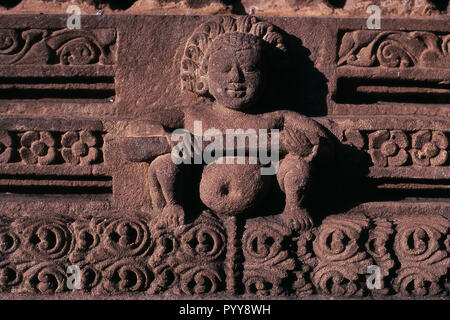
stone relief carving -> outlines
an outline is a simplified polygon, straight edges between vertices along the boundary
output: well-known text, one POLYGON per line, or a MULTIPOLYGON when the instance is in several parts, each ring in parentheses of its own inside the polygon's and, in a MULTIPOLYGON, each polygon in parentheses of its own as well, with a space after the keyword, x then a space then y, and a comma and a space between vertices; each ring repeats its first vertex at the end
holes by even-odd
POLYGON ((450 34, 441 35, 430 32, 413 31, 415 32, 395 31, 383 31, 359 30, 345 33, 342 38, 338 53, 339 57, 337 65, 349 65, 361 67, 374 67, 379 66, 391 68, 421 67, 432 68, 450 68, 450 62, 449 50, 450 42, 450 34))
MULTIPOLYGON (((281 159, 275 182, 259 173, 261 165, 251 163, 249 156, 245 165, 237 163, 238 158, 234 156, 233 164, 220 165, 224 158, 220 157, 203 168, 199 189, 199 195, 202 202, 216 214, 223 216, 240 216, 252 210, 263 198, 269 183, 278 183, 280 188, 285 194, 285 207, 282 216, 287 224, 296 229, 308 229, 313 225, 303 201, 311 174, 311 164, 322 148, 327 137, 325 131, 311 119, 290 111, 277 111, 264 112, 264 95, 269 86, 271 57, 286 50, 282 37, 273 25, 260 21, 253 17, 224 17, 218 22, 208 22, 198 27, 188 41, 181 64, 181 80, 183 89, 211 98, 211 104, 184 108, 180 110, 180 115, 176 122, 164 125, 170 128, 184 128, 191 134, 195 134, 194 121, 201 121, 203 130, 219 130, 223 132, 229 129, 279 130, 279 144, 281 159), (244 184, 242 178, 246 176, 244 184)), ((185 211, 176 192, 181 190, 182 167, 174 164, 170 154, 159 156, 150 163, 149 176, 150 191, 155 209, 161 210, 165 224, 171 226, 182 225, 184 221, 185 211)))
MULTIPOLYGON (((403 129, 390 125, 365 127, 347 124, 334 127, 330 122, 309 118, 292 111, 279 110, 266 98, 274 78, 272 72, 277 60, 290 50, 283 32, 273 25, 253 17, 223 17, 200 25, 189 38, 182 52, 180 74, 183 94, 205 97, 200 104, 163 111, 160 120, 123 121, 133 125, 151 126, 150 132, 132 135, 121 130, 124 122, 107 120, 97 126, 86 126, 82 123, 69 123, 58 129, 20 123, 12 126, 3 121, 0 133, 0 196, 6 199, 12 188, 30 185, 36 189, 52 186, 72 188, 66 194, 113 192, 112 174, 116 182, 128 174, 138 183, 137 172, 148 175, 141 179, 148 184, 152 209, 140 212, 114 207, 114 199, 104 200, 101 212, 91 212, 91 205, 47 208, 47 203, 37 205, 45 214, 34 216, 32 211, 11 217, 11 212, 0 216, 0 292, 50 294, 70 291, 66 266, 75 264, 81 268, 81 292, 96 295, 135 294, 158 295, 206 295, 211 294, 271 296, 293 295, 299 297, 315 295, 351 297, 382 296, 406 296, 447 297, 449 293, 449 221, 444 204, 432 212, 415 205, 410 208, 398 206, 386 213, 379 208, 334 214, 324 211, 319 219, 307 204, 307 196, 319 170, 334 154, 333 141, 369 156, 371 163, 363 165, 387 170, 405 167, 419 174, 429 169, 439 169, 417 179, 437 179, 431 186, 445 190, 448 164, 448 131, 428 124, 419 129, 403 129), (171 152, 178 141, 172 141, 171 134, 177 129, 184 129, 195 149, 198 136, 194 121, 202 121, 202 134, 214 128, 221 132, 231 129, 279 130, 280 163, 275 175, 261 176, 262 163, 253 160, 247 144, 243 156, 225 156, 227 148, 210 163, 174 164, 171 152), (380 266, 381 288, 367 289, 367 268, 371 265, 380 266), (104 152, 116 153, 120 146, 122 153, 105 160, 104 152), (325 128, 337 130, 336 139, 325 128), (140 171, 126 172, 132 165, 140 171)), ((435 68, 430 57, 437 57, 445 66, 448 49, 443 47, 448 36, 432 33, 355 31, 343 35, 341 64, 365 63, 367 67, 405 68, 412 65, 435 68), (415 52, 420 43, 424 50, 415 52)), ((11 48, 16 36, 24 46, 5 53, 2 64, 25 64, 39 61, 44 64, 115 64, 115 53, 103 51, 91 37, 72 38, 62 31, 2 29, 4 47, 11 48)), ((213 141, 203 140, 199 150, 205 151, 221 135, 213 135, 213 141)), ((108 28, 111 41, 108 46, 115 47, 115 33, 108 28)), ((132 194, 115 190, 117 199, 132 194)), ((265 144, 271 146, 275 135, 270 135, 265 144)), ((189 155, 195 159, 198 149, 189 155)), ((343 159, 351 164, 354 158, 343 159)))
POLYGON ((0 100, 4 102, 13 101, 13 102, 22 101, 36 102, 45 100, 52 102, 64 101, 93 102, 109 103, 114 101, 115 92, 114 75, 114 67, 116 63, 117 48, 116 44, 117 36, 116 30, 112 28, 89 29, 85 28, 77 30, 61 29, 0 29, 0 66, 2 70, 0 78, 0 100))
POLYGON ((386 130, 366 131, 351 129, 345 129, 343 136, 344 142, 356 147, 369 153, 374 166, 381 167, 416 166, 448 166, 448 133, 435 130, 422 130, 413 132, 409 132, 400 130, 386 130))
POLYGON ((0 163, 21 163, 25 165, 48 165, 64 163, 72 165, 88 165, 102 162, 102 154, 103 138, 101 132, 94 132, 87 130, 61 132, 55 131, 38 131, 32 130, 23 132, 2 130, 0 133, 0 163))
POLYGON ((9 29, 0 29, 0 64, 50 64, 77 65, 100 64, 109 65, 115 63, 115 53, 113 47, 116 40, 116 34, 114 29, 99 29, 90 31, 82 30, 54 30, 33 29, 29 30, 9 29))
MULTIPOLYGON (((415 219, 402 219, 400 218, 395 221, 398 225, 394 243, 395 250, 398 254, 398 259, 402 266, 397 272, 397 277, 394 283, 394 287, 403 294, 408 295, 414 294, 419 296, 440 294, 443 288, 436 284, 440 278, 448 274, 449 264, 448 252, 442 251, 443 245, 448 237, 448 221, 440 219, 433 220, 433 223, 423 217, 415 219)), ((444 281, 448 291, 448 279, 444 281)))
POLYGON ((400 217, 393 220, 381 218, 369 219, 363 215, 329 216, 317 230, 297 235, 272 218, 249 222, 240 241, 245 260, 242 277, 232 276, 225 270, 236 263, 227 251, 229 237, 220 220, 205 211, 199 219, 180 228, 160 229, 147 217, 102 217, 73 220, 67 217, 55 216, 36 219, 25 218, 10 222, 3 219, 0 225, 0 291, 7 292, 52 293, 68 291, 65 265, 76 264, 82 267, 82 291, 97 294, 136 292, 160 294, 195 295, 222 292, 267 296, 293 294, 305 296, 317 293, 336 296, 397 295, 406 296, 442 296, 448 293, 448 232, 450 225, 448 219, 437 216, 400 217), (366 269, 371 263, 381 267, 382 288, 371 291, 366 288, 366 269))
POLYGON ((448 140, 445 134, 439 131, 422 130, 412 135, 412 146, 413 148, 410 152, 414 164, 424 166, 436 166, 443 165, 447 162, 448 154, 448 140))

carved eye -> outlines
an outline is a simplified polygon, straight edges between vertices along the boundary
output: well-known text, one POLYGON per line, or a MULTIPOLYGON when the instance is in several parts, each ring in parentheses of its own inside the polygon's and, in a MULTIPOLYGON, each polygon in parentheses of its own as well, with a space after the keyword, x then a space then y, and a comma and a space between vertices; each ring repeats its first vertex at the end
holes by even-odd
POLYGON ((217 72, 224 73, 228 73, 231 69, 232 68, 231 64, 227 61, 222 61, 218 62, 213 62, 213 64, 211 70, 215 70, 217 72))
POLYGON ((221 70, 219 71, 226 73, 230 72, 231 68, 232 68, 231 65, 232 64, 224 64, 222 65, 221 65, 219 69, 221 70))
POLYGON ((242 69, 243 69, 244 72, 255 72, 257 68, 255 64, 254 66, 253 64, 251 65, 244 65, 242 69))

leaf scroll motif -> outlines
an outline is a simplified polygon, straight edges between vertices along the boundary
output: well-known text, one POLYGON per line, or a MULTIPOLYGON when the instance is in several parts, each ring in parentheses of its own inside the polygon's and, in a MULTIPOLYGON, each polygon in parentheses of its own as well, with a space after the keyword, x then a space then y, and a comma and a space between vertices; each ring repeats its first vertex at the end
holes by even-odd
POLYGON ((416 66, 438 68, 450 68, 450 57, 448 54, 448 42, 449 35, 438 35, 431 32, 426 32, 416 31, 412 32, 398 31, 384 31, 380 32, 371 30, 358 30, 356 31, 348 32, 343 35, 338 54, 338 66, 348 65, 360 67, 369 67, 406 68, 416 66))
POLYGON ((110 65, 115 64, 115 55, 113 47, 116 41, 116 31, 112 29, 80 30, 56 30, 56 31, 41 29, 22 30, 16 29, 0 29, 0 64, 48 64, 81 65, 97 64, 110 65))

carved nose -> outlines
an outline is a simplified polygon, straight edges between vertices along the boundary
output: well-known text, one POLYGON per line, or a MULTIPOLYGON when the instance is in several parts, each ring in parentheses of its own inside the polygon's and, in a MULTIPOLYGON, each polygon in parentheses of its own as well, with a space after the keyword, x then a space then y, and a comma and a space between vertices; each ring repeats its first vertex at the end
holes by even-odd
POLYGON ((231 68, 229 74, 231 83, 232 82, 240 82, 244 79, 242 79, 242 74, 240 70, 237 66, 236 64, 233 64, 231 68))

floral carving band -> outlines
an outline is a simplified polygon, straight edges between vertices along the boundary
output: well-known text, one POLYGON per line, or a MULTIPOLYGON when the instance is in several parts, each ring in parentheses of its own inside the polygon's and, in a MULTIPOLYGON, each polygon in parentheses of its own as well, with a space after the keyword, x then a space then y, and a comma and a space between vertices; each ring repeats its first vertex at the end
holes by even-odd
POLYGON ((380 130, 361 133, 360 131, 352 129, 346 129, 344 135, 347 143, 357 146, 367 151, 370 155, 374 166, 383 167, 391 167, 412 165, 421 166, 448 166, 448 152, 449 148, 448 137, 448 133, 440 131, 422 130, 414 132, 406 132, 399 130, 380 130), (368 141, 368 145, 365 144, 364 136, 368 141))
POLYGON ((4 130, 0 132, 0 163, 21 163, 25 165, 48 165, 60 163, 67 163, 73 165, 86 165, 101 162, 102 133, 86 130, 62 132, 40 131, 28 131, 24 132, 10 131, 4 130))

